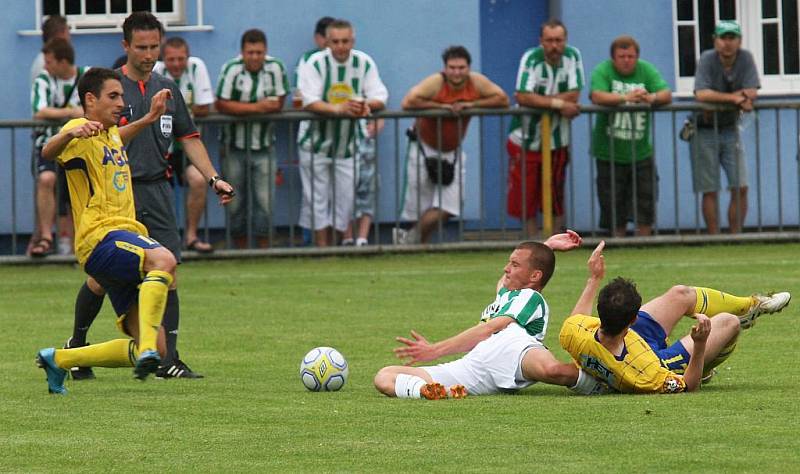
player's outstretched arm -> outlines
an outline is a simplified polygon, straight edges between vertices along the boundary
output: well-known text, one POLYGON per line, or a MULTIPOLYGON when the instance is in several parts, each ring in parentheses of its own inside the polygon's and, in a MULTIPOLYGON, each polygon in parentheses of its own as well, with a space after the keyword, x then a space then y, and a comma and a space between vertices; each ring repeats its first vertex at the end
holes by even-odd
POLYGON ((49 139, 42 150, 42 158, 49 160, 53 160, 57 158, 60 153, 64 150, 72 139, 77 138, 86 138, 96 135, 104 128, 101 122, 89 121, 78 126, 67 130, 63 129, 57 134, 49 139))
POLYGON ((411 330, 412 339, 397 336, 396 340, 404 345, 393 350, 397 357, 402 359, 409 358, 405 365, 411 365, 415 363, 431 361, 447 355, 468 352, 480 342, 488 338, 494 333, 503 329, 515 320, 509 317, 497 317, 484 324, 478 324, 450 338, 432 344, 420 334, 411 330))
POLYGON ((605 274, 604 257, 602 253, 605 245, 605 241, 601 241, 592 253, 588 261, 589 278, 584 289, 571 313, 572 315, 579 314, 592 315, 593 302, 605 274))
POLYGON ((143 117, 120 128, 119 129, 120 138, 122 139, 123 144, 128 144, 133 137, 134 137, 147 126, 155 122, 166 110, 167 101, 171 96, 171 91, 165 88, 156 93, 151 100, 150 110, 143 117))
POLYGON ((706 315, 700 314, 696 314, 697 323, 692 326, 690 334, 694 345, 690 359, 684 374, 684 381, 686 384, 686 392, 694 391, 700 388, 703 369, 704 369, 705 347, 706 343, 711 331, 711 321, 706 315))
POLYGON ((571 230, 567 229, 566 232, 550 236, 543 244, 555 251, 567 251, 572 250, 581 246, 582 240, 579 234, 571 230))

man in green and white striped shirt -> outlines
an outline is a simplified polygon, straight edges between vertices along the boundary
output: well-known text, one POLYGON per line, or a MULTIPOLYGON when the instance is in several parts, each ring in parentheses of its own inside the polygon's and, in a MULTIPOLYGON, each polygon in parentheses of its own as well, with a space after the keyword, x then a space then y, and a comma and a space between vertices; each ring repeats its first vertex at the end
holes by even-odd
MULTIPOLYGON (((559 231, 563 226, 563 192, 566 167, 568 163, 569 121, 581 112, 577 103, 585 81, 581 55, 577 48, 567 45, 567 29, 559 20, 549 20, 542 25, 540 33, 540 45, 525 52, 521 59, 517 78, 515 98, 520 106, 552 110, 550 144, 552 153, 554 230, 559 231)), ((526 221, 527 234, 532 237, 538 234, 536 222, 537 212, 541 207, 541 113, 513 117, 507 147, 511 159, 509 173, 508 208, 509 215, 526 221), (523 155, 525 160, 525 176, 521 175, 523 155)))
POLYGON ((482 313, 481 323, 449 338, 433 343, 413 330, 411 339, 402 337, 395 338, 404 345, 394 350, 396 357, 408 360, 406 365, 384 367, 375 375, 374 384, 380 392, 390 397, 440 399, 449 396, 462 399, 466 394, 479 395, 514 392, 540 382, 562 385, 582 394, 592 394, 598 387, 597 381, 581 371, 574 364, 559 362, 543 343, 549 317, 549 308, 541 293, 555 270, 555 250, 567 251, 580 246, 581 238, 573 231, 551 236, 545 243, 529 241, 520 243, 511 254, 496 287, 496 298, 482 313), (415 363, 433 361, 442 357, 464 352, 464 357, 453 361, 419 367, 409 367, 415 363))
MULTIPOLYGON (((235 123, 227 128, 224 134, 225 153, 223 167, 226 178, 236 188, 252 194, 253 198, 248 199, 246 194, 230 204, 231 227, 239 245, 243 246, 248 224, 247 219, 248 214, 253 216, 252 233, 263 240, 268 234, 270 207, 272 199, 275 168, 274 157, 274 124, 268 121, 235 123), (251 201, 256 206, 250 214, 243 206, 251 201), (244 182, 249 174, 250 182, 244 182)), ((280 112, 289 89, 288 76, 282 61, 267 55, 267 38, 263 31, 255 28, 244 32, 241 41, 241 55, 223 65, 218 82, 216 107, 221 113, 240 116, 259 115, 280 112)))
POLYGON ((333 118, 305 122, 298 133, 301 178, 306 206, 301 209, 300 226, 314 230, 316 245, 325 246, 335 242, 330 229, 344 233, 352 214, 356 147, 365 134, 357 119, 370 115, 370 111, 384 109, 389 93, 381 80, 376 65, 370 56, 353 48, 355 37, 352 25, 344 20, 335 20, 327 27, 326 34, 328 48, 312 55, 298 72, 298 86, 302 95, 304 108, 333 118))
MULTIPOLYGON (((77 80, 88 68, 74 66, 75 52, 69 41, 63 38, 54 38, 47 42, 43 48, 45 70, 40 73, 33 82, 31 92, 31 102, 33 118, 41 120, 66 120, 83 116, 83 110, 80 104, 77 88, 77 80)), ((65 254, 70 252, 71 225, 68 220, 67 204, 69 200, 65 178, 54 162, 41 158, 41 150, 47 140, 57 132, 57 127, 45 127, 36 130, 33 155, 35 161, 37 225, 40 234, 38 240, 30 248, 31 255, 37 257, 45 256, 50 252, 53 246, 52 228, 58 211, 59 219, 58 226, 64 239, 59 238, 59 252, 65 254), (61 177, 58 181, 60 185, 58 207, 56 201, 57 170, 61 177)))

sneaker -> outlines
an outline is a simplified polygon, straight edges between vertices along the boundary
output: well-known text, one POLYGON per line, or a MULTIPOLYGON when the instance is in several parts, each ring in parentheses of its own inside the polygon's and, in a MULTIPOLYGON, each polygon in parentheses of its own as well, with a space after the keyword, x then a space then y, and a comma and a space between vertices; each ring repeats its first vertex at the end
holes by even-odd
POLYGON ((398 245, 404 245, 408 244, 408 232, 402 228, 396 227, 392 229, 392 238, 393 244, 398 245))
MULTIPOLYGON (((69 369, 69 376, 74 380, 86 380, 95 379, 95 376, 91 367, 73 367, 69 369)), ((73 345, 71 336, 67 341, 64 346, 65 349, 68 349, 87 346, 91 343, 86 343, 82 345, 73 345)))
POLYGON ((752 297, 755 303, 745 315, 739 317, 740 323, 742 329, 748 329, 754 326, 757 318, 763 314, 770 314, 782 311, 789 303, 792 295, 788 292, 779 292, 766 295, 754 294, 752 297))
POLYGON ((354 246, 355 244, 355 243, 354 239, 350 238, 346 238, 341 241, 341 246, 354 246))
POLYGON ((73 251, 72 248, 72 240, 68 236, 63 236, 58 238, 57 245, 57 253, 61 256, 65 256, 72 255, 73 251))
POLYGON ((144 381, 150 373, 156 372, 160 364, 161 360, 157 351, 153 350, 148 350, 143 352, 142 352, 136 362, 134 369, 134 377, 140 380, 144 381))
POLYGON ((456 399, 463 399, 467 397, 468 393, 466 387, 460 384, 456 384, 449 387, 449 398, 456 399))
POLYGON ((355 246, 360 247, 368 245, 368 240, 365 238, 360 238, 360 237, 356 239, 355 246))
POLYGON ((432 383, 426 384, 420 389, 420 393, 421 397, 430 400, 447 399, 447 391, 443 385, 439 383, 434 382, 432 383))
POLYGON ((184 362, 177 358, 173 364, 166 366, 160 366, 155 373, 155 377, 158 379, 183 378, 195 379, 204 378, 204 376, 191 370, 184 362))
POLYGON ((41 350, 37 353, 35 361, 37 366, 45 370, 49 393, 56 394, 65 395, 68 390, 63 386, 67 375, 67 371, 57 366, 54 360, 55 348, 46 348, 41 350))

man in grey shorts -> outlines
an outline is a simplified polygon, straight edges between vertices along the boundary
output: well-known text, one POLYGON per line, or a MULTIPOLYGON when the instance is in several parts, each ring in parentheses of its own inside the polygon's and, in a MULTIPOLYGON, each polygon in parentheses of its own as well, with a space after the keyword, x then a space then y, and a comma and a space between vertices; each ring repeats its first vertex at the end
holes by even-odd
MULTIPOLYGON (((211 162, 176 83, 151 71, 159 55, 163 31, 162 25, 152 14, 145 12, 134 12, 123 23, 124 38, 123 45, 127 54, 127 62, 121 69, 125 106, 119 121, 121 126, 137 120, 148 112, 152 96, 164 88, 172 90, 166 113, 129 143, 126 149, 131 168, 137 220, 146 226, 150 236, 173 253, 177 261, 181 262, 181 240, 173 206, 174 198, 172 189, 167 179, 167 155, 172 140, 179 139, 188 158, 209 183, 210 187, 219 195, 221 204, 228 204, 233 196, 233 188, 219 176, 211 162)), ((162 359, 162 365, 155 374, 159 378, 201 378, 179 359, 176 347, 179 321, 179 302, 175 281, 168 294, 162 325, 166 346, 166 352, 162 359)), ((67 348, 86 346, 86 334, 102 305, 104 289, 90 277, 79 292, 76 301, 73 335, 67 342, 67 348)), ((73 379, 93 378, 91 368, 71 368, 73 379)))
POLYGON ((397 341, 404 345, 394 350, 396 357, 409 359, 407 366, 386 366, 375 375, 374 384, 378 391, 390 397, 426 399, 462 398, 468 394, 483 395, 518 391, 539 381, 566 386, 580 394, 591 394, 601 388, 596 380, 578 369, 575 364, 559 362, 543 343, 549 317, 549 307, 540 293, 552 275, 555 265, 554 250, 568 250, 579 247, 582 239, 574 231, 550 236, 544 244, 530 241, 520 243, 511 254, 497 285, 496 299, 483 312, 480 323, 454 336, 432 344, 421 335, 412 330, 412 339, 397 337, 397 341), (445 356, 464 352, 468 353, 460 359, 434 366, 410 367, 412 363, 432 361, 445 356))
POLYGON ((747 167, 738 128, 741 112, 751 112, 760 86, 757 68, 751 53, 741 48, 741 28, 735 21, 721 21, 716 25, 714 37, 714 49, 702 52, 696 70, 694 91, 697 101, 713 104, 725 104, 738 106, 739 111, 713 112, 701 112, 696 115, 697 129, 690 145, 692 161, 694 191, 702 194, 702 210, 709 234, 719 234, 718 203, 718 192, 720 188, 719 169, 721 165, 726 175, 731 194, 728 212, 730 233, 740 232, 747 213, 747 167))

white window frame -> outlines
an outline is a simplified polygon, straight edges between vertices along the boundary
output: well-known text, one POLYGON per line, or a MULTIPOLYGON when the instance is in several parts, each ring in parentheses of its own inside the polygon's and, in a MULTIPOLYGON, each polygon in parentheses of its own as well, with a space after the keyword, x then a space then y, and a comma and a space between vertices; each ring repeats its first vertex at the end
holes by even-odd
MULTIPOLYGON (((127 0, 127 12, 119 14, 75 14, 65 15, 72 34, 83 34, 116 33, 121 32, 121 25, 132 10, 132 0, 127 0)), ((156 0, 150 0, 153 14, 163 23, 166 30, 171 31, 212 31, 214 26, 203 24, 203 0, 195 0, 197 19, 196 24, 187 24, 186 13, 186 0, 173 0, 173 12, 155 12, 156 0)), ((35 28, 31 30, 25 30, 17 31, 21 35, 41 35, 41 25, 43 20, 42 5, 42 0, 34 0, 35 8, 35 28)), ((64 11, 65 1, 60 0, 60 10, 64 11)), ((106 0, 106 10, 110 12, 110 0, 106 0)), ((81 10, 85 11, 85 0, 81 0, 81 10)))
MULTIPOLYGON (((761 86, 758 95, 795 95, 800 94, 800 74, 789 74, 767 75, 763 73, 764 67, 762 25, 780 23, 782 15, 782 2, 777 0, 778 14, 778 19, 762 19, 761 1, 748 0, 736 0, 735 4, 738 21, 742 29, 742 47, 752 53, 758 69, 761 86)), ((685 21, 678 21, 677 14, 677 1, 672 2, 674 64, 675 72, 676 95, 680 97, 693 97, 694 77, 681 77, 679 68, 678 31, 678 26, 693 26, 695 30, 695 57, 699 59, 700 55, 698 20, 698 0, 693 0, 693 20, 685 21)), ((783 53, 783 28, 778 28, 779 37, 778 42, 779 46, 780 70, 784 68, 783 53)), ((719 18, 719 9, 715 8, 715 25, 719 18)), ((800 8, 798 8, 798 23, 800 26, 800 8)))

